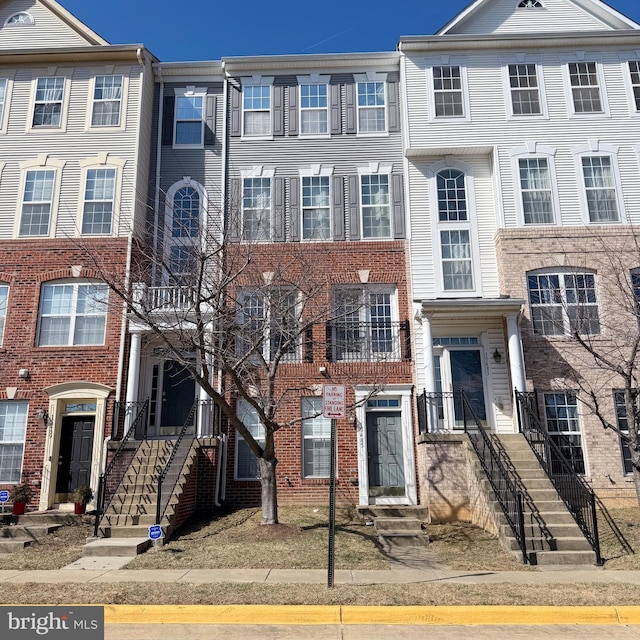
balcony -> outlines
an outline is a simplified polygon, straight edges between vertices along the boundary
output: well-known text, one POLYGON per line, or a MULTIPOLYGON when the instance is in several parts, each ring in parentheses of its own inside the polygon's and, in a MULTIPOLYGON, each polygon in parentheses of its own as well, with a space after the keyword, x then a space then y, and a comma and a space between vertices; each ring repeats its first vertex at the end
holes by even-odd
POLYGON ((372 322, 329 322, 326 326, 326 357, 329 362, 397 362, 411 359, 410 336, 408 320, 398 322, 384 321, 372 322))
POLYGON ((192 287, 184 286, 174 286, 150 287, 143 283, 134 283, 134 301, 144 313, 163 313, 177 311, 187 311, 194 308, 196 300, 196 294, 192 287))

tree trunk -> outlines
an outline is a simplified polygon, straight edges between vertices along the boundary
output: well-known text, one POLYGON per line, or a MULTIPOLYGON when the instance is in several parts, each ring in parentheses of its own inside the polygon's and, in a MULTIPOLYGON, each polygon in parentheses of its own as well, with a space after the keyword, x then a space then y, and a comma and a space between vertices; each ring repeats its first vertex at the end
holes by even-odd
POLYGON ((273 524, 278 524, 277 486, 276 479, 276 467, 278 460, 274 458, 267 460, 263 458, 259 458, 259 465, 261 477, 261 492, 262 524, 266 525, 273 524))

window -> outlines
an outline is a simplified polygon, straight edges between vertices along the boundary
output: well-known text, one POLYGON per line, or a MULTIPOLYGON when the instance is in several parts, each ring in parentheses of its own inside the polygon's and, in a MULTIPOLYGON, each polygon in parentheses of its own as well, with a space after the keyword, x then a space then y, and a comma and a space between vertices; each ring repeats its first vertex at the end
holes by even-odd
POLYGON ((172 223, 171 233, 174 238, 185 237, 196 237, 199 235, 200 223, 200 213, 201 209, 200 200, 200 195, 196 189, 187 186, 177 190, 173 198, 172 223))
POLYGON ((358 133, 367 133, 386 132, 385 87, 385 82, 381 81, 374 81, 372 82, 357 82, 357 89, 358 121, 358 133))
POLYGON ((34 21, 33 17, 27 12, 20 12, 10 16, 6 21, 6 25, 33 25, 34 21))
POLYGON ((266 241, 270 239, 271 214, 271 178, 243 178, 243 208, 242 212, 243 232, 243 240, 266 241))
POLYGON ((600 333, 599 316, 595 285, 595 275, 588 273, 542 273, 528 275, 528 287, 534 333, 547 336, 559 336, 575 333, 596 335, 600 333))
POLYGON ((396 361, 401 358, 401 354, 395 295, 395 289, 371 287, 347 287, 334 290, 332 332, 333 356, 336 361, 370 361, 389 360, 396 361))
POLYGON ((542 3, 537 0, 523 0, 518 4, 518 8, 541 8, 543 7, 542 3))
POLYGON ((302 399, 302 427, 303 449, 302 455, 303 459, 303 478, 325 478, 330 476, 330 452, 331 420, 322 416, 322 397, 308 397, 302 399))
MULTIPOLYGON (((640 270, 633 270, 631 273, 631 281, 633 292, 635 299, 635 311, 637 315, 640 310, 640 270)), ((637 319, 640 323, 640 314, 637 319)))
POLYGON ((330 176, 302 176, 302 194, 303 240, 327 240, 331 238, 330 191, 330 176))
MULTIPOLYGON (((260 477, 259 462, 240 433, 236 432, 236 480, 258 480, 260 477)), ((257 412, 249 403, 242 399, 238 401, 237 415, 256 441, 263 447, 265 443, 265 433, 263 425, 260 423, 257 412)))
POLYGON ((26 431, 28 402, 0 401, 0 484, 19 484, 21 477, 23 456, 26 431))
MULTIPOLYGON (((549 436, 559 449, 559 452, 569 464, 575 473, 584 474, 585 470, 581 440, 581 436, 578 415, 576 394, 571 391, 565 392, 545 393, 544 397, 546 425, 549 436)), ((562 474, 567 472, 558 453, 552 448, 551 453, 551 465, 553 473, 562 474)))
POLYGON ((104 345, 105 336, 108 292, 108 285, 92 283, 61 283, 43 285, 41 294, 40 319, 38 346, 85 345, 104 345))
POLYGON ((380 174, 374 175, 361 175, 362 226, 364 238, 391 238, 391 224, 389 190, 389 176, 380 174))
POLYGON ((116 169, 110 168, 101 169, 87 169, 83 212, 82 233, 90 235, 104 235, 111 234, 114 203, 116 178, 116 169))
POLYGON ((243 86, 243 136, 268 136, 272 134, 271 123, 271 86, 258 85, 256 86, 243 86))
POLYGON ((7 309, 7 304, 9 289, 8 285, 0 285, 0 345, 2 344, 3 340, 5 326, 5 322, 7 309))
POLYGON ((35 128, 60 128, 62 123, 61 121, 64 92, 65 79, 62 77, 37 78, 34 110, 32 126, 35 128))
POLYGON ((4 121, 3 116, 4 118, 4 109, 6 100, 7 88, 7 78, 0 78, 0 129, 1 129, 4 121))
POLYGON ((30 170, 26 172, 19 236, 45 236, 49 234, 55 176, 55 170, 30 170))
POLYGON ((581 162, 588 213, 590 222, 603 223, 619 221, 616 187, 616 183, 611 156, 582 156, 581 162))
POLYGON ((109 76, 96 76, 94 89, 91 126, 94 127, 118 127, 120 123, 122 93, 123 77, 118 75, 113 75, 109 76))
POLYGON ((204 105, 205 97, 204 93, 196 94, 192 91, 185 91, 182 95, 176 93, 175 110, 175 125, 174 129, 175 135, 174 144, 177 146, 202 146, 204 141, 204 105))
POLYGON ((538 82, 536 64, 510 64, 508 67, 512 112, 514 116, 525 115, 538 115, 542 114, 542 110, 538 82))
MULTIPOLYGON (((628 436, 628 418, 627 409, 625 401, 625 393, 622 391, 614 391, 614 401, 616 416, 616 420, 617 426, 621 433, 628 436)), ((623 468, 625 474, 632 474, 633 470, 631 449, 628 443, 619 438, 623 468)))
POLYGON ((569 63, 568 67, 574 111, 575 114, 594 113, 603 113, 604 111, 602 104, 597 67, 596 62, 580 62, 578 63, 569 63))
POLYGON ((629 61, 628 63, 634 102, 636 111, 640 111, 640 61, 629 61))
POLYGON ((444 289, 450 291, 454 290, 467 291, 474 289, 470 235, 469 230, 440 230, 440 239, 444 289))
POLYGON ((554 223, 554 212, 552 186, 548 159, 544 157, 528 157, 519 159, 518 164, 520 186, 524 224, 538 225, 554 223))
POLYGON ((466 221, 468 218, 464 173, 455 169, 441 170, 437 175, 437 187, 439 218, 440 222, 453 221, 466 221))
POLYGON ((436 118, 449 117, 460 117, 464 116, 461 70, 459 66, 438 66, 433 68, 434 109, 436 118))
POLYGON ((319 135, 328 133, 328 109, 327 84, 302 84, 300 87, 300 130, 302 135, 319 135))

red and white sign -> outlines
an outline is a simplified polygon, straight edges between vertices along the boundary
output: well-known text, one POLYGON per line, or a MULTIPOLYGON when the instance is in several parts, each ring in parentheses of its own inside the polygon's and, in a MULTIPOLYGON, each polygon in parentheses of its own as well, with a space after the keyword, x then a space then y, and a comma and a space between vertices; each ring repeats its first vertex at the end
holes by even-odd
POLYGON ((323 417, 333 419, 341 419, 346 418, 345 399, 346 394, 344 385, 323 385, 323 417))

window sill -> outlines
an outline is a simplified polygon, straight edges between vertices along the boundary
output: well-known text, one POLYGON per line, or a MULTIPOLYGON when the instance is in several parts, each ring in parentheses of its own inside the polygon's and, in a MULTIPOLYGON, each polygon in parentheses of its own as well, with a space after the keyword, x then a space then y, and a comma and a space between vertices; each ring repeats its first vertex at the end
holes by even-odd
MULTIPOLYGON (((300 139, 309 140, 328 140, 332 137, 330 133, 320 134, 306 134, 301 133, 297 136, 299 140, 300 139)), ((289 136, 292 137, 294 136, 289 136)))
POLYGON ((273 135, 263 136, 250 136, 242 135, 240 139, 241 142, 252 141, 271 141, 275 140, 273 135))
POLYGON ((391 135, 387 130, 383 132, 357 132, 356 137, 359 138, 379 138, 388 137, 391 135))

